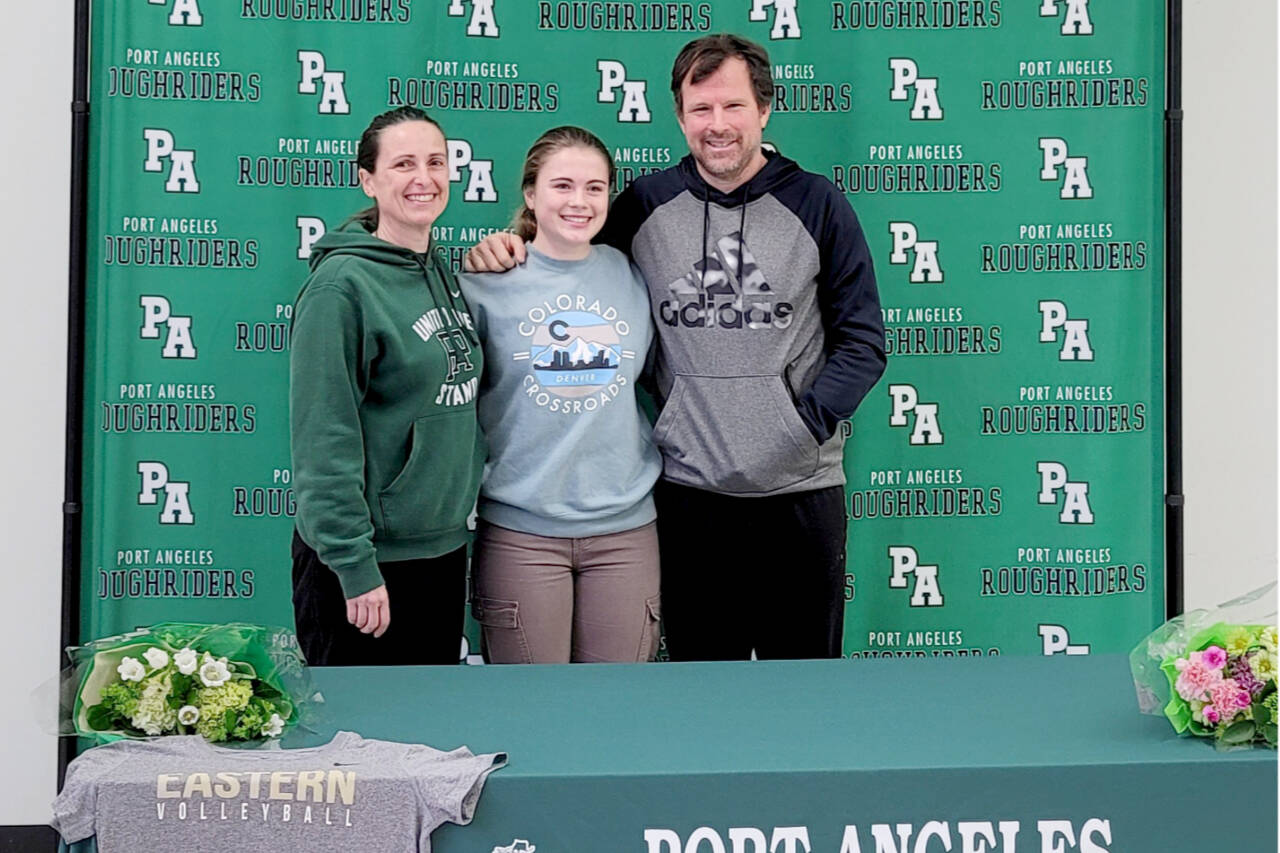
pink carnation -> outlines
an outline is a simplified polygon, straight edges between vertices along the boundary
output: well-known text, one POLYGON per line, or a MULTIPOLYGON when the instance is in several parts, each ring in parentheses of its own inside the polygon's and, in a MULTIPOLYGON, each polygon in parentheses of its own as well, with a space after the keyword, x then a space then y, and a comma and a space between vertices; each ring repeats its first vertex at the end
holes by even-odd
POLYGON ((1205 722, 1211 725, 1217 724, 1221 718, 1219 711, 1212 705, 1207 705, 1202 708, 1201 713, 1205 722))
POLYGON ((1222 681, 1221 670, 1209 668, 1200 658, 1199 654, 1193 652, 1188 660, 1180 659, 1175 663, 1180 672, 1175 684, 1175 689, 1182 698, 1188 700, 1201 699, 1211 690, 1222 681))
POLYGON ((1230 716, 1238 709, 1248 708, 1251 703, 1251 697, 1247 690, 1242 689, 1233 679, 1226 679, 1211 687, 1210 692, 1212 705, 1218 709, 1225 715, 1230 716))
MULTIPOLYGON (((1199 654, 1201 661, 1208 667, 1212 669, 1221 670, 1225 665, 1227 661, 1227 655, 1225 649, 1215 645, 1209 647, 1199 654)), ((1192 653, 1193 658, 1197 653, 1192 653)))

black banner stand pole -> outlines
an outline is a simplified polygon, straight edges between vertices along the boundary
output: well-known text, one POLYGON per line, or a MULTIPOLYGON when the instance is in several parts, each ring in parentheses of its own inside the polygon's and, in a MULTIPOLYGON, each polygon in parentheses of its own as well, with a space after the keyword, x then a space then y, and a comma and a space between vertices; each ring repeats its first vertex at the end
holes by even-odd
POLYGON ((1182 275, 1181 255, 1182 235, 1182 114, 1181 102, 1181 0, 1169 0, 1167 11, 1167 51, 1165 143, 1166 228, 1165 243, 1166 298, 1165 319, 1166 361, 1165 383, 1166 523, 1166 544, 1165 549, 1166 619, 1181 614, 1184 609, 1183 527, 1184 515, 1182 440, 1182 275))
MULTIPOLYGON (((79 642, 80 606, 80 584, 83 394, 84 372, 84 324, 89 108, 88 96, 89 0, 76 0, 74 15, 74 53, 70 195, 69 275, 66 416, 62 553, 62 602, 58 672, 66 663, 62 650, 79 642)), ((58 789, 62 787, 67 765, 75 754, 76 742, 74 737, 59 737, 58 742, 58 789)))

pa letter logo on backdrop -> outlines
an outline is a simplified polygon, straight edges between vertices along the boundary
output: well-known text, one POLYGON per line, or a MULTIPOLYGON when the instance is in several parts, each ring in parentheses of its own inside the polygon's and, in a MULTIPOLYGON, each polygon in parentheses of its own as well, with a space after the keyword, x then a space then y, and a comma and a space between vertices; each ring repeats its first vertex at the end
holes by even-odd
POLYGON ((919 241, 917 228, 913 222, 889 222, 889 229, 892 239, 892 252, 889 263, 896 265, 906 264, 911 260, 908 255, 909 250, 914 256, 913 264, 909 279, 911 283, 943 283, 944 274, 938 260, 938 241, 919 241))
MULTIPOLYGON (((172 26, 201 26, 203 21, 197 0, 172 0, 173 6, 167 22, 172 26)), ((167 5, 171 0, 147 0, 152 5, 167 5)))
POLYGON ((646 97, 647 81, 628 79, 625 66, 620 61, 603 59, 597 61, 597 68, 600 75, 600 88, 597 94, 597 103, 618 103, 617 89, 622 88, 622 97, 617 117, 617 121, 624 123, 650 123, 651 116, 646 97))
POLYGON ((1063 330, 1064 340, 1057 359, 1064 361, 1074 360, 1091 361, 1095 358, 1088 336, 1089 321, 1084 319, 1069 319, 1067 306, 1063 302, 1054 300, 1042 300, 1037 304, 1042 318, 1042 323, 1039 339, 1040 343, 1056 343, 1058 339, 1058 329, 1063 330))
POLYGON ((1088 157, 1069 156, 1067 140, 1061 138, 1043 137, 1038 139, 1043 159, 1040 177, 1042 181, 1059 180, 1059 166, 1065 171, 1060 194, 1061 199, 1088 199, 1093 197, 1093 192, 1087 176, 1088 157))
POLYGON ((1061 5, 1065 4, 1066 11, 1061 30, 1062 35, 1070 36, 1074 35, 1083 36, 1093 35, 1093 27, 1088 10, 1089 0, 1043 0, 1039 13, 1041 17, 1057 17, 1060 12, 1061 5))
POLYGON ((140 299, 143 316, 143 323, 140 330, 140 337, 144 339, 160 339, 160 326, 166 327, 165 343, 162 352, 162 357, 167 359, 178 358, 197 359, 197 349, 191 334, 192 324, 192 316, 173 315, 169 300, 165 296, 151 295, 143 295, 140 299))
POLYGON ((189 525, 195 523, 189 500, 190 482, 171 481, 169 470, 163 462, 155 461, 140 461, 136 467, 141 479, 141 486, 137 500, 138 505, 155 505, 160 503, 157 492, 163 490, 165 496, 159 519, 160 524, 176 524, 189 525))
POLYGON ((1062 492, 1065 496, 1062 510, 1059 516, 1060 523, 1069 524, 1094 524, 1094 515, 1091 510, 1088 498, 1089 484, 1083 481, 1075 482, 1069 480, 1066 466, 1061 463, 1052 461, 1037 462, 1037 469, 1040 479, 1040 491, 1038 495, 1038 504, 1057 504, 1058 493, 1062 492))
POLYGON ((320 51, 297 50, 297 58, 301 68, 301 75, 297 90, 299 94, 315 95, 318 90, 317 82, 323 83, 317 111, 322 114, 350 114, 350 106, 345 93, 345 72, 327 70, 325 57, 320 51))
POLYGON ((1069 634, 1065 626, 1050 624, 1039 624, 1038 630, 1042 643, 1042 651, 1044 656, 1051 656, 1064 653, 1068 655, 1086 655, 1090 653, 1090 644, 1071 644, 1069 634))
POLYGON ((941 120, 943 116, 943 109, 938 97, 938 77, 930 78, 920 77, 917 63, 909 58, 889 58, 889 66, 892 72, 892 84, 889 97, 893 101, 906 101, 911 95, 912 103, 910 114, 910 120, 941 120))
POLYGON ((462 181, 463 169, 467 170, 467 181, 464 193, 464 201, 473 202, 498 202, 498 195, 494 182, 492 160, 475 159, 472 144, 463 139, 450 139, 446 141, 449 161, 449 179, 451 183, 462 181))
POLYGON ((752 6, 749 16, 749 21, 758 22, 769 20, 768 8, 773 8, 772 25, 769 38, 773 40, 795 38, 801 38, 801 31, 797 11, 798 0, 752 0, 752 6))
POLYGON ((891 427, 909 426, 908 415, 914 414, 914 423, 909 440, 909 445, 943 444, 944 438, 938 422, 938 404, 920 402, 917 389, 909 384, 897 384, 889 386, 888 392, 892 402, 892 409, 889 423, 891 427))
POLYGON ((326 233, 326 226, 323 219, 317 217, 300 216, 296 218, 296 226, 299 232, 299 244, 297 254, 298 260, 307 260, 315 243, 326 233))
POLYGON ((170 131, 160 128, 145 128, 143 134, 146 145, 146 155, 143 168, 145 172, 163 172, 168 162, 168 174, 165 185, 165 191, 171 193, 199 193, 200 187, 195 170, 195 151, 176 148, 175 138, 170 131))
POLYGON ((495 0, 451 0, 447 10, 447 15, 451 17, 463 17, 468 15, 467 6, 471 7, 466 33, 467 37, 480 37, 495 38, 499 37, 499 29, 494 12, 494 6, 495 0))
POLYGON ((909 603, 912 608, 923 607, 939 607, 944 605, 944 598, 938 584, 939 567, 935 565, 920 565, 917 550, 910 546, 889 546, 888 551, 892 569, 888 587, 895 589, 906 589, 910 584, 911 592, 909 603), (912 579, 908 581, 909 574, 912 579))

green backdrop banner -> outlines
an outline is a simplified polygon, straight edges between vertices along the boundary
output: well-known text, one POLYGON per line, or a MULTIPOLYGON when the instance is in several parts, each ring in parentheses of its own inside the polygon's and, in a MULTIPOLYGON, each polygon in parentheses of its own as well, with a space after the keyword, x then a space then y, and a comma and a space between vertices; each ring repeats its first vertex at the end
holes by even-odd
MULTIPOLYGON (((849 531, 845 649, 849 656, 1124 652, 1163 618, 1163 210, 1164 4, 1107 0, 741 0, 730 2, 598 2, 514 0, 135 0, 93 4, 82 637, 95 637, 162 620, 291 622, 289 540, 294 508, 287 429, 288 323, 312 243, 366 201, 356 187, 355 142, 370 117, 395 105, 419 105, 441 121, 450 143, 452 199, 433 236, 457 266, 467 246, 511 220, 524 152, 537 135, 556 124, 581 124, 603 137, 618 161, 618 189, 686 153, 668 92, 671 60, 686 41, 709 32, 734 31, 767 45, 778 88, 765 140, 838 186, 858 213, 874 257, 887 330, 888 368, 846 430, 849 531)), ((709 536, 768 536, 768 531, 723 530, 709 536)))

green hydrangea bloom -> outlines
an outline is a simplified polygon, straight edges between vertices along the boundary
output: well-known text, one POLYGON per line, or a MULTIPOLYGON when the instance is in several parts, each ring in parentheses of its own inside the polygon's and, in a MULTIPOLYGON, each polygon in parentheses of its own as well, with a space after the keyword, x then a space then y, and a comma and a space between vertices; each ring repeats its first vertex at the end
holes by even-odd
POLYGON ((226 740, 225 714, 227 710, 240 712, 247 706, 252 695, 252 688, 248 680, 232 680, 219 687, 204 687, 197 690, 196 704, 200 712, 200 717, 196 725, 197 732, 210 741, 226 740))
POLYGON ((1270 712, 1273 722, 1277 717, 1277 698, 1280 694, 1273 692, 1266 697, 1261 704, 1270 712))
POLYGON ((256 739, 262 736, 262 730, 270 716, 270 711, 263 711, 261 700, 250 703, 240 715, 236 725, 230 735, 235 738, 245 740, 256 739))
POLYGON ((131 720, 131 724, 149 735, 160 735, 175 730, 177 723, 177 711, 170 707, 167 700, 171 689, 170 677, 166 674, 162 677, 153 677, 145 681, 143 691, 131 720))
POLYGON ((100 694, 100 701, 104 708, 116 718, 131 719, 136 712, 141 693, 141 684, 130 682, 113 682, 103 687, 100 694))

